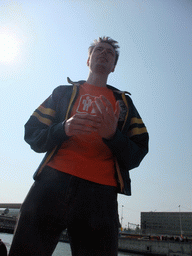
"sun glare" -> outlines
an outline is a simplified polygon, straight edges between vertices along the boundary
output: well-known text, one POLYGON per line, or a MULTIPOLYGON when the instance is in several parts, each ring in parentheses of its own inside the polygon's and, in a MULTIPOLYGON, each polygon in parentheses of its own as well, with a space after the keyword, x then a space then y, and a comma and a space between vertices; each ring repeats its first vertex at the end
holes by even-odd
POLYGON ((17 39, 13 36, 11 34, 1 33, 0 34, 0 62, 3 63, 10 63, 14 61, 18 55, 19 51, 19 43, 17 39))

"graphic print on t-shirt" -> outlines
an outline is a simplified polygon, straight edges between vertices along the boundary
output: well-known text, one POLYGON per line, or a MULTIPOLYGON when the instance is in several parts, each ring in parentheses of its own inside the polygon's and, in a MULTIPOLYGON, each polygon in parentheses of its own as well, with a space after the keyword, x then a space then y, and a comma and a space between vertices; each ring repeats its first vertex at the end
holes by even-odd
MULTIPOLYGON (((113 154, 107 145, 103 141, 101 137, 98 132, 94 132, 90 134, 81 134, 76 136, 72 136, 66 141, 64 141, 57 153, 49 162, 48 165, 53 168, 58 170, 83 179, 100 184, 105 185, 113 186, 117 187, 117 182, 115 176, 115 168, 113 154)), ((92 115, 96 114, 92 106, 92 102, 95 101, 96 97, 100 97, 102 95, 107 98, 112 105, 113 109, 115 108, 116 101, 112 91, 107 88, 100 87, 94 86, 86 83, 79 87, 79 93, 77 97, 71 110, 70 117, 78 113, 83 115, 87 113, 92 115)), ((101 109, 97 106, 100 111, 101 113, 101 109)))
POLYGON ((95 114, 95 110, 93 109, 91 104, 92 102, 93 100, 94 102, 95 96, 90 95, 88 94, 84 94, 86 95, 81 95, 76 111, 78 113, 87 113, 95 115, 93 114, 95 114))

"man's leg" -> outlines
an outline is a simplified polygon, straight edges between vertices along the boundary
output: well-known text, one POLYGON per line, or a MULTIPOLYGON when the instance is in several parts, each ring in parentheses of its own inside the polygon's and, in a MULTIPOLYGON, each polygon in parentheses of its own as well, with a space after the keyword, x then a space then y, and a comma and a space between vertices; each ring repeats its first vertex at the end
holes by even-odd
POLYGON ((58 242, 62 230, 57 229, 55 225, 47 220, 32 217, 30 212, 24 209, 21 214, 16 231, 15 232, 13 240, 10 251, 9 256, 36 256, 45 255, 47 256, 52 254, 58 242))
POLYGON ((101 185, 93 183, 87 181, 83 181, 79 183, 78 190, 74 203, 71 207, 70 217, 68 221, 68 232, 73 256, 117 256, 118 248, 118 224, 119 224, 117 208, 117 196, 115 188, 101 185))
POLYGON ((58 242, 59 237, 62 231, 66 228, 65 221, 65 213, 66 209, 65 204, 65 199, 67 188, 68 181, 66 177, 61 172, 48 168, 45 169, 41 175, 38 180, 34 183, 25 200, 22 206, 19 219, 10 250, 9 256, 37 256, 44 255, 48 256, 52 254, 58 242))
POLYGON ((71 247, 72 253, 73 256, 117 256, 118 248, 118 234, 117 229, 112 223, 112 227, 108 227, 104 226, 98 230, 96 228, 96 230, 85 225, 78 223, 76 226, 68 228, 68 232, 70 240, 71 247))

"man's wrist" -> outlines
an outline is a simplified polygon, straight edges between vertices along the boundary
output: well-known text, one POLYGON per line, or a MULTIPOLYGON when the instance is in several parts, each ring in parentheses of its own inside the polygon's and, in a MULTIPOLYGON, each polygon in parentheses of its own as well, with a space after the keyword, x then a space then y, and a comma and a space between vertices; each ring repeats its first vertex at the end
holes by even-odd
POLYGON ((103 138, 107 140, 112 140, 114 137, 116 132, 111 135, 108 135, 110 136, 103 138))

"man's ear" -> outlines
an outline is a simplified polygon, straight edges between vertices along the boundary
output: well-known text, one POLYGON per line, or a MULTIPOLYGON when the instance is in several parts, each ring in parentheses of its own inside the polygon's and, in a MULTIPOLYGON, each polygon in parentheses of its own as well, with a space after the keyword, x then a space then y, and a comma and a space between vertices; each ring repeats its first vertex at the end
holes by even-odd
POLYGON ((90 57, 88 57, 87 62, 87 66, 89 66, 89 63, 90 57))
POLYGON ((115 64, 111 71, 112 72, 116 71, 115 70, 115 66, 116 68, 115 64))

